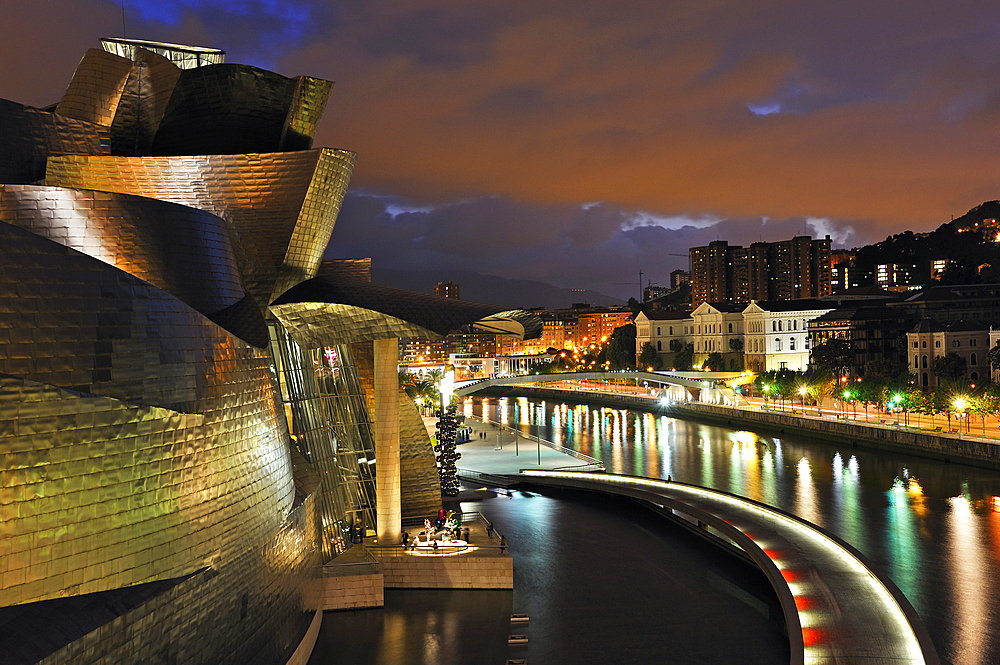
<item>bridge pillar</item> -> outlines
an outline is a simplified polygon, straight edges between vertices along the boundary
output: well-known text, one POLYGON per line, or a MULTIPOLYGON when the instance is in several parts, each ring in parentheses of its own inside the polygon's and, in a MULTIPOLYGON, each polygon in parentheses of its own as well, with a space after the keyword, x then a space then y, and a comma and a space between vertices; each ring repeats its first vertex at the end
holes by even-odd
POLYGON ((376 463, 376 532, 379 545, 393 545, 401 542, 401 502, 398 385, 398 338, 374 340, 374 383, 375 401, 374 428, 376 463))

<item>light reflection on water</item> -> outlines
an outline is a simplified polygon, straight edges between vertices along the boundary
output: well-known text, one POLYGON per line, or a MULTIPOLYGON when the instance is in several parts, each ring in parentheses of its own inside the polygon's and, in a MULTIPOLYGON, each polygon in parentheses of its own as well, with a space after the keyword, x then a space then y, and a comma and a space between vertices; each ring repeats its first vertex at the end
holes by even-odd
MULTIPOLYGON (((1000 662, 1000 611, 992 601, 1000 592, 1000 498, 1000 472, 841 445, 812 442, 788 437, 776 438, 647 413, 533 400, 483 399, 490 418, 514 426, 513 411, 518 413, 517 425, 526 434, 536 434, 604 461, 610 472, 672 479, 727 491, 782 508, 832 531, 867 555, 874 565, 892 578, 918 611, 944 661, 958 663, 1000 662)), ((482 403, 469 401, 466 412, 481 414, 482 403)))

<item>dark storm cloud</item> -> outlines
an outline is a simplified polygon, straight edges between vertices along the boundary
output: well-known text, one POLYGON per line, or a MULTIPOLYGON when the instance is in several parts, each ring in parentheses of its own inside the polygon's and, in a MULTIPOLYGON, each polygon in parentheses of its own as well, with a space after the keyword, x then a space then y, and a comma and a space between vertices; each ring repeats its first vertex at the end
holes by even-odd
POLYGON ((724 237, 734 244, 780 240, 807 233, 819 238, 829 232, 849 247, 861 239, 851 225, 823 219, 731 219, 661 218, 633 213, 614 206, 595 204, 582 206, 517 204, 494 197, 477 198, 433 208, 413 209, 398 199, 363 193, 348 194, 325 256, 332 258, 372 257, 375 267, 403 270, 429 270, 443 267, 546 281, 563 287, 588 287, 627 299, 636 289, 620 282, 634 281, 632 273, 642 269, 651 281, 668 284, 670 270, 688 268, 687 250, 724 237))
MULTIPOLYGON (((307 74, 337 81, 316 144, 353 149, 361 155, 351 183, 360 190, 392 193, 386 200, 354 195, 346 211, 380 231, 400 260, 416 262, 415 247, 438 263, 476 264, 507 275, 509 270, 614 283, 612 274, 720 237, 735 243, 830 232, 838 246, 873 241, 904 228, 925 231, 1000 193, 994 154, 1000 142, 1000 3, 984 0, 954 2, 865 0, 824 3, 786 0, 610 3, 603 0, 486 2, 479 0, 409 0, 383 3, 257 0, 249 3, 191 0, 170 3, 126 1, 129 36, 225 48, 231 61, 265 65, 287 75, 307 74)), ((101 36, 121 34, 121 5, 101 0, 0 3, 7 42, 0 58, 0 96, 42 106, 58 99, 79 56, 101 36)), ((354 222, 345 216, 337 232, 349 233, 354 222)), ((358 227, 348 243, 365 243, 358 227)))

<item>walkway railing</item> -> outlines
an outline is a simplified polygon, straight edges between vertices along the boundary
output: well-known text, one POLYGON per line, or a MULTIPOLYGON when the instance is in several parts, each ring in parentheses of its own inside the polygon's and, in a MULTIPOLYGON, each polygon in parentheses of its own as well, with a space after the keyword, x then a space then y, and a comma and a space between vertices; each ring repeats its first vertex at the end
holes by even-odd
POLYGON ((499 427, 501 433, 508 433, 516 436, 520 436, 529 441, 533 440, 554 450, 561 453, 572 456, 585 462, 585 465, 573 467, 572 466, 560 467, 562 469, 585 470, 605 470, 604 463, 600 460, 548 440, 541 438, 539 434, 532 435, 524 432, 517 428, 511 427, 500 422, 496 421, 492 421, 484 417, 480 418, 475 418, 486 424, 490 424, 499 427), (584 469, 583 466, 593 468, 588 468, 584 469))
POLYGON ((321 567, 323 577, 334 577, 354 575, 380 574, 381 570, 381 564, 368 550, 364 545, 356 545, 361 551, 363 560, 338 563, 335 558, 321 567))

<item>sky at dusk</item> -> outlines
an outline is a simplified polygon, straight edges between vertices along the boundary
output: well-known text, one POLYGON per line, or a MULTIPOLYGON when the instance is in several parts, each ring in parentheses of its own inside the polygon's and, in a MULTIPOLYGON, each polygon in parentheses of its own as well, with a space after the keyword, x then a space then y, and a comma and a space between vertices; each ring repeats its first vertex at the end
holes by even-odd
MULTIPOLYGON (((687 249, 719 238, 735 244, 786 239, 796 234, 831 235, 834 247, 859 246, 903 230, 928 231, 986 200, 1000 198, 996 152, 1000 139, 1000 8, 996 0, 943 2, 937 0, 805 2, 705 0, 677 2, 414 0, 394 3, 206 0, 125 1, 126 37, 223 48, 229 61, 258 65, 289 76, 304 74, 336 81, 315 145, 351 149, 360 156, 327 257, 371 256, 378 267, 420 270, 448 267, 627 296, 634 293, 639 268, 654 282, 668 284, 670 270, 687 267, 687 249)), ((5 41, 0 52, 0 97, 41 107, 58 101, 83 53, 103 36, 122 36, 122 5, 102 0, 8 0, 0 4, 5 41)))

